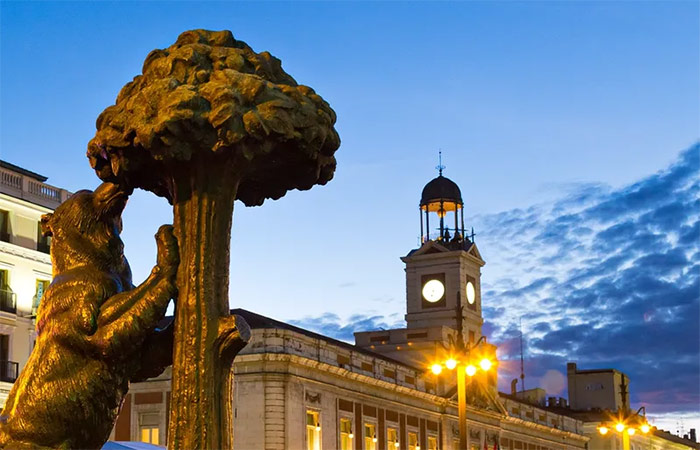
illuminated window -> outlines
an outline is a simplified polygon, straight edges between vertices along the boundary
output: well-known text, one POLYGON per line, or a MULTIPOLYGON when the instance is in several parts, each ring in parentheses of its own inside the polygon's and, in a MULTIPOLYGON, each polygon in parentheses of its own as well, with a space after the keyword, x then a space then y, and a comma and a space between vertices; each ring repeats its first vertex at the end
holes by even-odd
POLYGON ((409 450, 418 450, 418 445, 419 447, 418 441, 417 434, 409 431, 408 436, 408 446, 409 450))
POLYGON ((427 445, 428 443, 428 450, 438 450, 438 444, 437 437, 433 436, 430 436, 429 435, 427 445))
POLYGON ((352 450, 353 447, 352 443, 354 437, 352 431, 352 423, 351 419, 347 418, 340 418, 340 450, 352 450))
POLYGON ((159 433, 160 415, 157 413, 143 413, 139 415, 139 438, 141 442, 149 443, 155 445, 159 445, 159 433))
POLYGON ((319 411, 307 410, 306 416, 307 418, 307 450, 321 450, 320 433, 321 428, 320 425, 319 411))
POLYGON ((373 424, 367 424, 367 422, 364 426, 364 430, 365 450, 377 450, 377 443, 376 426, 373 424))
POLYGON ((35 295, 33 299, 32 310, 32 315, 36 315, 38 307, 42 298, 44 294, 48 288, 49 284, 49 280, 42 280, 36 279, 36 286, 35 295))
POLYGON ((9 285, 9 270, 0 269, 0 310, 13 313, 16 313, 15 295, 9 285))
POLYGON ((388 450, 394 450, 394 449, 399 447, 399 443, 397 430, 394 428, 387 428, 387 432, 388 450))

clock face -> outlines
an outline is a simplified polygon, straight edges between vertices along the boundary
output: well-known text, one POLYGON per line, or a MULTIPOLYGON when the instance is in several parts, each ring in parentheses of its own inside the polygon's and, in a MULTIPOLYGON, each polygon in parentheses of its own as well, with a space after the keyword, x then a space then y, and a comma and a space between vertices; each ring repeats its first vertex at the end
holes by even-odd
POLYGON ((432 279, 425 283, 422 290, 422 294, 425 300, 431 303, 434 303, 440 300, 444 295, 445 290, 444 286, 442 282, 436 279, 432 279))
POLYGON ((475 288, 473 283, 469 280, 466 285, 466 294, 469 304, 474 304, 476 296, 475 288))

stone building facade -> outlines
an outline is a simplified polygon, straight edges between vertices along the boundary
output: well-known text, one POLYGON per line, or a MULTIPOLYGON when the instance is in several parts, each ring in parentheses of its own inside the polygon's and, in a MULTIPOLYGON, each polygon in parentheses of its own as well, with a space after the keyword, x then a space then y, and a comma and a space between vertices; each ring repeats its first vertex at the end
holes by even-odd
POLYGON ((42 236, 39 224, 42 215, 50 212, 69 196, 68 192, 45 183, 46 177, 0 160, 0 407, 4 405, 13 383, 26 363, 35 341, 34 324, 33 318, 42 296, 52 277, 49 249, 50 239, 42 236))
MULTIPOLYGON (((459 442, 456 399, 454 395, 439 395, 441 381, 424 368, 410 366, 385 356, 244 310, 231 310, 245 318, 252 328, 252 338, 234 362, 235 397, 234 446, 238 449, 341 449, 354 450, 407 449, 455 449, 459 442)), ((468 407, 468 420, 471 448, 480 450, 498 443, 500 449, 541 450, 584 449, 588 439, 583 434, 583 422, 508 398, 501 398, 498 403, 468 407)), ((169 402, 170 371, 166 371, 161 377, 132 385, 113 433, 114 440, 142 440, 157 433, 157 442, 163 444, 166 438, 169 402)))

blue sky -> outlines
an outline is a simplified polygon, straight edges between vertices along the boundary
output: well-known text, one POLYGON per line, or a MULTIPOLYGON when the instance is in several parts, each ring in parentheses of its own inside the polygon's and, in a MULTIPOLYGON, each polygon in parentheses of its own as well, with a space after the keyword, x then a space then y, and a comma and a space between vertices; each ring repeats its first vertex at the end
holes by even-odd
MULTIPOLYGON (((419 232, 417 205, 422 186, 434 176, 438 147, 443 149, 446 174, 461 186, 469 225, 475 225, 479 247, 488 264, 484 267, 486 330, 502 345, 502 359, 511 358, 512 327, 524 298, 540 310, 523 321, 529 337, 531 383, 548 381, 547 370, 564 371, 569 354, 587 367, 614 366, 630 373, 634 400, 659 414, 688 414, 688 421, 699 418, 697 173, 699 45, 697 2, 278 2, 0 2, 0 7, 0 158, 50 176, 49 182, 73 191, 98 185, 84 155, 97 115, 114 101, 120 88, 138 73, 149 50, 170 46, 181 31, 193 28, 228 29, 258 51, 269 50, 299 83, 310 85, 335 108, 341 140, 336 177, 326 186, 293 193, 255 209, 236 205, 232 243, 231 304, 281 319, 321 324, 320 317, 347 335, 353 328, 398 323, 404 312, 404 276, 399 258, 416 245, 419 232), (650 340, 638 359, 631 356, 637 335, 650 340), (672 396, 655 397, 661 379, 672 396)), ((153 232, 172 217, 165 200, 138 191, 126 209, 124 240, 136 279, 146 277, 154 258, 153 232)), ((509 382, 508 365, 504 362, 502 379, 509 382)))

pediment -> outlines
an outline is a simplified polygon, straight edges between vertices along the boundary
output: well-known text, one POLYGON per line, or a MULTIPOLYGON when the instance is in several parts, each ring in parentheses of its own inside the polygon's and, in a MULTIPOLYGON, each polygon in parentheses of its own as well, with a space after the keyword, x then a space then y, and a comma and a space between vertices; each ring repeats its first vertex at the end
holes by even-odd
POLYGON ((442 253, 450 252, 450 250, 441 244, 437 241, 431 240, 422 245, 420 248, 410 253, 410 256, 416 256, 429 254, 442 253))
POLYGON ((475 243, 472 243, 470 247, 467 251, 467 253, 483 261, 483 259, 475 243))

